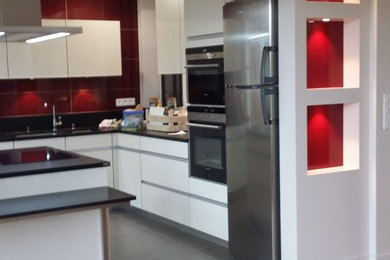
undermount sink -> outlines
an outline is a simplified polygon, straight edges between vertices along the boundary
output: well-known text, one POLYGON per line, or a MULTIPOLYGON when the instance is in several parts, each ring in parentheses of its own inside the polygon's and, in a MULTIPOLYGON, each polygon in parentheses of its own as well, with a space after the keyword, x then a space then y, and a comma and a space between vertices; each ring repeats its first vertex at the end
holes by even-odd
POLYGON ((40 132, 20 133, 15 135, 15 138, 21 138, 40 137, 48 137, 66 134, 75 134, 90 133, 94 130, 87 128, 77 128, 73 129, 69 128, 62 128, 64 129, 60 129, 56 132, 50 131, 51 132, 44 131, 40 132))
POLYGON ((59 134, 56 132, 45 132, 43 133, 31 133, 19 134, 14 137, 18 138, 35 137, 40 137, 51 136, 55 136, 59 134))

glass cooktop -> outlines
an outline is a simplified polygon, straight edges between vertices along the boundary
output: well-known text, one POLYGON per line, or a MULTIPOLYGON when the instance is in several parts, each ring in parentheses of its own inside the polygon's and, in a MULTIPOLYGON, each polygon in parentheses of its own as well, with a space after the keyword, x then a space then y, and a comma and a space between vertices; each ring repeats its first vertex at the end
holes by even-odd
POLYGON ((39 148, 34 148, 15 150, 0 151, 0 164, 7 165, 39 162, 59 160, 77 158, 77 156, 73 154, 47 147, 37 147, 39 148))

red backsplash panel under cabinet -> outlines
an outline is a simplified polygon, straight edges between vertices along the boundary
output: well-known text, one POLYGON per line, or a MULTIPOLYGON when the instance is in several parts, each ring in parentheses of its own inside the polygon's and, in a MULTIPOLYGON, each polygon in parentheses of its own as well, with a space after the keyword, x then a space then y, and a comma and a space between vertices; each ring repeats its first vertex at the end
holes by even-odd
POLYGON ((115 99, 122 97, 135 97, 138 103, 140 99, 140 92, 138 34, 137 5, 137 0, 41 0, 42 19, 79 19, 102 20, 120 20, 121 25, 122 69, 122 76, 115 77, 74 78, 19 80, 0 80, 0 117, 21 116, 51 114, 49 110, 43 107, 43 103, 55 104, 58 113, 90 112, 121 110, 115 106, 115 99))
POLYGON ((325 105, 309 106, 307 111, 308 125, 307 131, 308 153, 308 170, 312 170, 317 169, 341 166, 343 165, 343 104, 337 104, 335 105, 325 105))
POLYGON ((344 23, 339 21, 322 22, 321 20, 308 20, 307 23, 307 89, 316 88, 343 87, 344 83, 343 76, 344 71, 343 66, 344 59, 343 55, 344 51, 344 23))

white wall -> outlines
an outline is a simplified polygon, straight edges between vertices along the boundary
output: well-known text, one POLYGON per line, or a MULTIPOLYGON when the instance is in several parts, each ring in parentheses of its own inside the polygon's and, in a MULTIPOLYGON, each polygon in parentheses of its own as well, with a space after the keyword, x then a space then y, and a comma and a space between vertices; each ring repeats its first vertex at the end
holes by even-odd
POLYGON ((375 156, 372 161, 373 167, 376 172, 375 178, 371 178, 372 186, 373 190, 372 195, 372 204, 371 213, 373 218, 371 222, 372 234, 373 242, 371 250, 371 254, 378 257, 373 259, 390 259, 390 191, 389 187, 390 181, 390 129, 383 130, 383 94, 390 94, 390 75, 389 71, 390 65, 390 33, 389 29, 390 23, 390 0, 375 0, 373 1, 377 6, 377 43, 373 50, 377 52, 377 60, 373 67, 376 67, 376 78, 372 79, 377 82, 376 89, 373 90, 373 116, 376 120, 373 120, 373 134, 375 135, 373 152, 375 156))
POLYGON ((140 84, 141 104, 144 106, 149 106, 149 98, 154 97, 161 97, 160 92, 160 80, 157 71, 157 58, 156 35, 155 6, 155 0, 138 0, 138 19, 139 41, 140 74, 140 84))

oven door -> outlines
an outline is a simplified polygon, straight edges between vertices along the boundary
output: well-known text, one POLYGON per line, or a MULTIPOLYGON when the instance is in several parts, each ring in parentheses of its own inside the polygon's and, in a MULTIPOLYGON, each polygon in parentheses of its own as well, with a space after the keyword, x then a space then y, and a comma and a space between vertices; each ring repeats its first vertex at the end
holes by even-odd
POLYGON ((188 88, 188 100, 190 104, 209 105, 224 105, 224 78, 223 59, 212 59, 208 60, 200 60, 188 61, 188 65, 186 67, 188 80, 187 84, 188 88))
POLYGON ((225 149, 226 145, 225 136, 225 127, 224 125, 196 123, 190 122, 188 123, 189 131, 190 161, 190 170, 191 176, 218 182, 222 183, 226 183, 226 162, 225 149))

